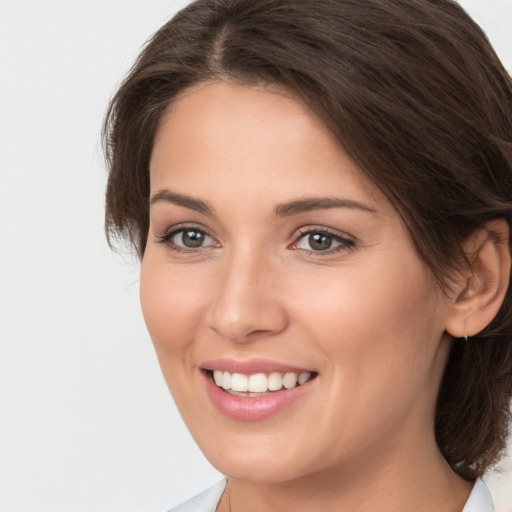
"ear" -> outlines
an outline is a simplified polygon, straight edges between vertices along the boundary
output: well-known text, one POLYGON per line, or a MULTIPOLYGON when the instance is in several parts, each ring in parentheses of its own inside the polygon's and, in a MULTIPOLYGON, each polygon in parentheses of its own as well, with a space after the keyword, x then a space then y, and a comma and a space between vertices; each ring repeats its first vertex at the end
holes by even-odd
POLYGON ((494 318, 502 305, 509 283, 511 268, 511 259, 509 247, 509 228, 507 222, 503 219, 498 219, 488 223, 482 228, 477 231, 465 242, 464 248, 471 267, 461 272, 461 278, 458 282, 447 318, 446 331, 453 336, 458 338, 475 335, 484 329, 494 318))

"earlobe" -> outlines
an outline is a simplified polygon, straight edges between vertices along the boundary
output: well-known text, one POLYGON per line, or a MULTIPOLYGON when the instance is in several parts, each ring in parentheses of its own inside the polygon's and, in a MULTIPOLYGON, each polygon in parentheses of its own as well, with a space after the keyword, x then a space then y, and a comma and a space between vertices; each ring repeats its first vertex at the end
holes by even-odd
POLYGON ((446 331, 453 336, 459 338, 476 335, 488 326, 498 312, 502 304, 509 285, 511 266, 511 258, 509 244, 509 228, 507 222, 503 219, 498 219, 488 223, 472 235, 465 243, 465 251, 470 264, 469 268, 463 271, 447 318, 446 331))

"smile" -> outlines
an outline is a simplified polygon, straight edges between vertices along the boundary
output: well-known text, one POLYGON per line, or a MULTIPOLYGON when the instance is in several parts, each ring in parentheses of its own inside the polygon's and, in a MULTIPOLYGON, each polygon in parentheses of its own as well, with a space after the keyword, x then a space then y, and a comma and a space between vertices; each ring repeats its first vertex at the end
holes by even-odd
POLYGON ((318 376, 318 372, 295 368, 280 364, 258 360, 247 362, 236 362, 228 360, 205 364, 201 371, 207 394, 215 408, 223 415, 238 421, 260 421, 273 417, 285 409, 289 409, 305 395, 309 393, 318 376))
POLYGON ((241 373, 232 373, 228 371, 213 370, 213 379, 216 385, 232 395, 241 396, 256 397, 263 396, 270 392, 275 392, 283 389, 291 389, 304 384, 313 378, 313 372, 303 372, 299 373, 293 372, 288 372, 284 373, 278 372, 273 372, 269 374, 261 373, 255 373, 250 375, 246 375, 241 373))

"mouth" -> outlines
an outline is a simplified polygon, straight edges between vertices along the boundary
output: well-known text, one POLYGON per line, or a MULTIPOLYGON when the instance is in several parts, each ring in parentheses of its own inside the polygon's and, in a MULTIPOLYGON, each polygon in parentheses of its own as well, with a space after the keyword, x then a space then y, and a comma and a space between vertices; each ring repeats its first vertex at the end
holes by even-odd
POLYGON ((256 421, 265 420, 277 415, 286 410, 297 410, 292 405, 302 401, 304 396, 310 394, 315 387, 313 383, 317 380, 318 372, 295 368, 272 362, 262 361, 236 362, 232 360, 224 360, 205 364, 201 369, 207 393, 212 403, 221 414, 237 421, 256 421))
POLYGON ((241 373, 218 370, 205 370, 218 388, 233 396, 256 398, 302 386, 316 377, 317 373, 312 371, 298 372, 289 372, 253 373, 248 375, 241 373))

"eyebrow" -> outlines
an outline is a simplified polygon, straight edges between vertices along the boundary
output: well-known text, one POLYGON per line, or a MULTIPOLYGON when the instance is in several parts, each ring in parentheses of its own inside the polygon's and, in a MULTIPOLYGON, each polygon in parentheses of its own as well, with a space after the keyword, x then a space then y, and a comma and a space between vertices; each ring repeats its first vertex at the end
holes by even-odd
POLYGON ((295 200, 290 202, 277 205, 274 210, 275 215, 279 217, 284 217, 317 210, 340 208, 344 208, 360 210, 366 212, 373 213, 377 213, 376 210, 360 202, 344 198, 328 197, 314 197, 295 200))
MULTIPOLYGON (((344 198, 330 197, 312 197, 299 199, 277 205, 274 209, 274 215, 278 217, 285 217, 317 210, 340 208, 354 209, 375 214, 376 210, 364 204, 354 200, 344 198)), ((170 203, 193 210, 206 215, 211 215, 215 214, 215 210, 210 204, 205 201, 197 199, 165 189, 159 191, 152 196, 150 202, 151 205, 161 201, 170 203)))
POLYGON ((205 201, 200 200, 184 195, 172 192, 168 190, 160 190, 151 197, 150 204, 151 205, 162 201, 167 202, 193 210, 206 215, 212 215, 215 213, 215 209, 205 201))

